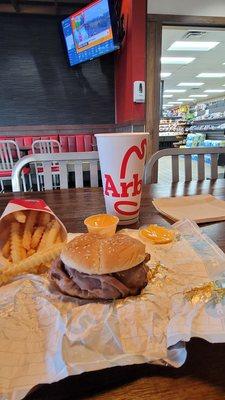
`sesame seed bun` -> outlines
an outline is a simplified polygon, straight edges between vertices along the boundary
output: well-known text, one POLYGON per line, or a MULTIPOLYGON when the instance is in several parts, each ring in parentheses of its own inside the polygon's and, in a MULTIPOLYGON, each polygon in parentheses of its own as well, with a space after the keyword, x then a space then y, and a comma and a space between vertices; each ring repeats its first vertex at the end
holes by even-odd
POLYGON ((143 243, 135 239, 123 234, 117 234, 110 238, 103 237, 95 234, 87 233, 88 234, 83 234, 75 238, 65 246, 61 254, 61 260, 67 267, 76 269, 77 271, 89 274, 98 274, 96 275, 108 274, 126 270, 134 267, 144 261, 146 255, 145 252, 145 247, 143 243))

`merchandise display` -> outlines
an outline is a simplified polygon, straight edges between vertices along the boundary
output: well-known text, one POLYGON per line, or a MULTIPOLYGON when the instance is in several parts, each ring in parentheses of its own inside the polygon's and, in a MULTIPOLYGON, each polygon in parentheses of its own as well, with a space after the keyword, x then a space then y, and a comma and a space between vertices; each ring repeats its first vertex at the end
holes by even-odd
POLYGON ((185 134, 186 122, 187 121, 181 120, 164 119, 160 121, 159 130, 159 136, 168 136, 172 135, 173 136, 177 134, 179 135, 183 135, 185 134))
POLYGON ((160 148, 165 148, 172 147, 175 142, 178 145, 184 145, 186 141, 186 135, 187 137, 189 123, 186 120, 182 119, 175 118, 171 119, 163 119, 160 121, 159 130, 159 136, 160 148))
MULTIPOLYGON (((184 145, 187 147, 225 147, 225 99, 215 99, 208 102, 198 103, 189 108, 189 115, 193 115, 190 121, 187 114, 181 121, 181 119, 171 120, 173 119, 161 120, 159 128, 159 137, 170 135, 173 135, 173 145, 179 146, 180 145, 184 145), (183 136, 183 140, 180 142, 175 138, 178 134, 183 136)), ((205 157, 206 162, 210 163, 211 159, 210 157, 205 157)), ((167 148, 172 146, 163 146, 167 148)))

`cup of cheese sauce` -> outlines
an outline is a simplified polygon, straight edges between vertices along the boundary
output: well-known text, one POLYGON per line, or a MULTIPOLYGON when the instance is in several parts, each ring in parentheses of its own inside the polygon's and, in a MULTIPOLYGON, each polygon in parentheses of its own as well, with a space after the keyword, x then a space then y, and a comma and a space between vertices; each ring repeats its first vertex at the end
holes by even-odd
POLYGON ((92 215, 88 217, 84 220, 84 224, 85 224, 87 228, 89 233, 93 233, 110 237, 114 235, 116 231, 117 225, 119 221, 119 218, 115 216, 106 214, 98 214, 96 215, 92 215))

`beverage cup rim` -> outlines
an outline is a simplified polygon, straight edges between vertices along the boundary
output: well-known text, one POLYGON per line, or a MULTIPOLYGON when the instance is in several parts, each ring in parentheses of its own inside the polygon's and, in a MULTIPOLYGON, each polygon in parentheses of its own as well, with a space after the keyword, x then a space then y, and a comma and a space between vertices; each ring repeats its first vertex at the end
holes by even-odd
POLYGON ((94 136, 98 138, 99 137, 123 137, 130 136, 128 137, 137 136, 144 136, 148 137, 149 133, 147 132, 122 132, 118 133, 107 133, 95 134, 94 136))

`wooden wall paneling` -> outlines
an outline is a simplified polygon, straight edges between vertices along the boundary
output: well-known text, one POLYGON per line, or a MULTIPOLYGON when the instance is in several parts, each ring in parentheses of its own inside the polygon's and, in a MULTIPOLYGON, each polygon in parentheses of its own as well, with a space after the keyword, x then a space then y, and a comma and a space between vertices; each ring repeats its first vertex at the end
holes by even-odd
MULTIPOLYGON (((148 158, 159 149, 159 133, 160 111, 160 83, 161 61, 160 63, 161 55, 162 33, 162 23, 153 21, 147 21, 147 64, 146 107, 146 130, 150 135, 150 144, 148 154, 148 158)), ((157 170, 155 173, 157 174, 157 170)))
POLYGON ((17 0, 1 0, 0 7, 0 13, 18 13, 23 14, 56 15, 68 15, 73 13, 90 2, 89 0, 60 0, 59 2, 56 0, 25 0, 21 1, 17 0))
POLYGON ((79 125, 53 125, 21 126, 10 126, 0 127, 0 136, 9 136, 13 137, 18 136, 35 136, 64 135, 85 134, 89 133, 93 134, 98 133, 128 132, 143 132, 145 127, 143 123, 134 125, 130 124, 93 124, 89 125, 85 124, 79 125))
POLYGON ((50 126, 14 126, 12 127, 8 126, 4 127, 0 127, 0 136, 9 136, 13 137, 18 136, 33 136, 66 135, 83 134, 92 133, 115 132, 117 127, 113 124, 106 124, 104 125, 86 125, 50 126))
POLYGON ((162 25, 172 25, 181 26, 212 27, 225 27, 225 18, 224 16, 218 17, 196 16, 180 15, 158 14, 149 14, 148 17, 148 21, 157 22, 161 24, 162 25))

